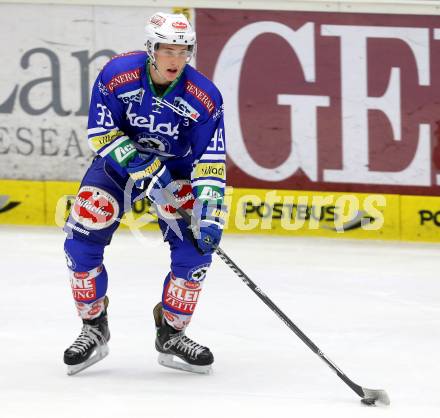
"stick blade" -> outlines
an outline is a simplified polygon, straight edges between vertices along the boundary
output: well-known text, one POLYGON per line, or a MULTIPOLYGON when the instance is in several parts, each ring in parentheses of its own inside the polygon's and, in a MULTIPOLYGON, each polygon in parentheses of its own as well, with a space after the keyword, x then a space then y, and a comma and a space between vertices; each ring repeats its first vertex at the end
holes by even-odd
POLYGON ((362 388, 364 395, 361 401, 365 404, 370 406, 375 405, 376 402, 379 402, 386 406, 390 405, 390 400, 388 395, 385 390, 380 390, 382 389, 377 390, 373 389, 362 388))

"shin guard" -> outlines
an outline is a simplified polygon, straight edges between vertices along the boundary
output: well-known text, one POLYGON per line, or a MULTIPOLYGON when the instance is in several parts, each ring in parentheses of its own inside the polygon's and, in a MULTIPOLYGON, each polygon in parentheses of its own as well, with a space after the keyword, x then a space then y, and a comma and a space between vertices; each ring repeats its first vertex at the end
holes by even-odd
POLYGON ((73 295, 78 313, 81 318, 89 320, 97 317, 105 310, 104 300, 107 288, 108 279, 105 267, 102 265, 89 271, 76 272, 71 270, 70 273, 70 281, 73 295))
POLYGON ((203 280, 195 281, 176 277, 171 271, 165 279, 162 298, 163 314, 165 319, 169 325, 178 330, 184 330, 189 323, 198 301, 199 296, 203 285, 203 280))

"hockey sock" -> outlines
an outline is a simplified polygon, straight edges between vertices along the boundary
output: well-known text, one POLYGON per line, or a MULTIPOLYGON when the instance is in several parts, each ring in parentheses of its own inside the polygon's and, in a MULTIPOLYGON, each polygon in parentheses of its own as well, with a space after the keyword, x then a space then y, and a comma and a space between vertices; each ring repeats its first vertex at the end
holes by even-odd
POLYGON ((176 277, 171 271, 165 279, 162 298, 162 302, 164 317, 169 325, 178 330, 184 329, 189 323, 197 303, 199 295, 203 285, 203 281, 197 282, 191 281, 181 278, 176 277))
POLYGON ((105 310, 104 299, 106 293, 108 280, 107 274, 104 265, 98 267, 91 270, 78 272, 70 271, 70 281, 73 295, 79 316, 83 319, 92 319, 97 317, 105 310))

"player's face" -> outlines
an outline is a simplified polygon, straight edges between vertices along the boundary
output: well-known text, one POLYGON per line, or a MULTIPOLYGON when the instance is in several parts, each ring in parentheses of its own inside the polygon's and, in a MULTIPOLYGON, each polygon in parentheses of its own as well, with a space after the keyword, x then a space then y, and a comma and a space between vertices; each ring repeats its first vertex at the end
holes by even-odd
POLYGON ((172 82, 178 77, 185 66, 187 58, 189 55, 188 47, 184 45, 160 44, 159 47, 155 53, 156 64, 158 68, 160 73, 168 82, 172 82))

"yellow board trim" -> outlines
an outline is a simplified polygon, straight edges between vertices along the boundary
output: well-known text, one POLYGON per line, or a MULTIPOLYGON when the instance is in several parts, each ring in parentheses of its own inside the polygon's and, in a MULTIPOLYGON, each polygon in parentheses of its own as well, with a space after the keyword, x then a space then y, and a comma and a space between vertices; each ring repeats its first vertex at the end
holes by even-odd
MULTIPOLYGON (((311 236, 344 238, 440 242, 440 197, 428 196, 412 196, 383 194, 343 193, 254 189, 244 189, 227 187, 225 197, 225 203, 228 209, 225 219, 225 228, 226 232, 281 235, 288 236, 311 236), (363 212, 361 223, 347 231, 342 231, 341 226, 346 224, 355 216, 357 211, 363 212)), ((0 180, 0 224, 9 225, 56 225, 62 227, 68 214, 69 209, 79 188, 79 182, 0 180)), ((142 230, 158 230, 157 216, 149 203, 145 200, 136 203, 132 211, 124 215, 121 222, 121 229, 142 230)))
POLYGON ((0 180, 0 224, 19 225, 45 225, 45 214, 46 210, 45 203, 45 183, 40 181, 6 180, 0 180))
POLYGON ((413 241, 440 242, 440 197, 422 196, 401 196, 401 239, 405 241, 413 241))

